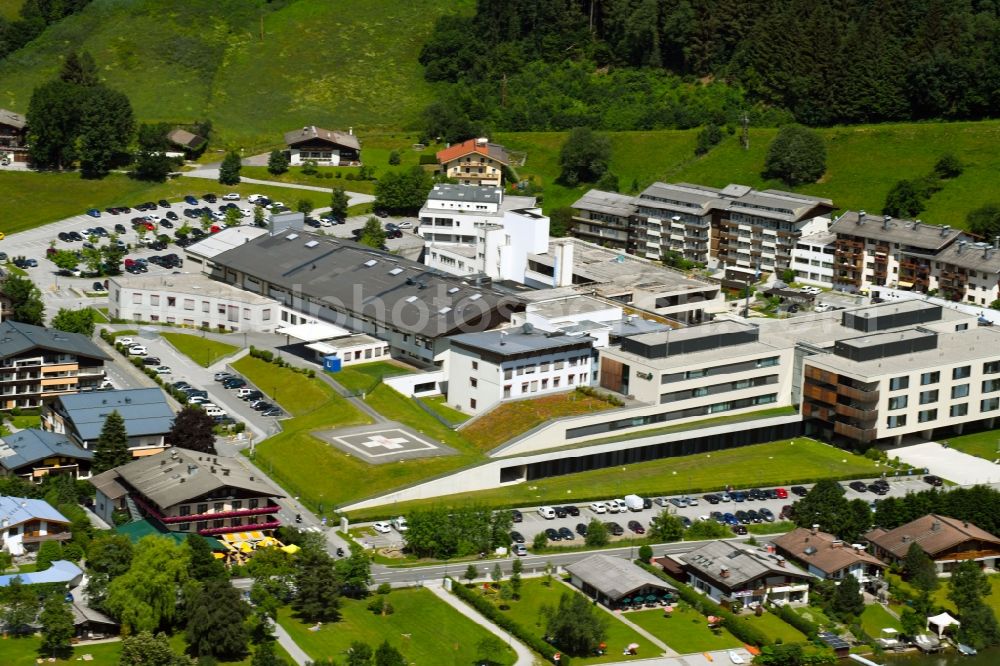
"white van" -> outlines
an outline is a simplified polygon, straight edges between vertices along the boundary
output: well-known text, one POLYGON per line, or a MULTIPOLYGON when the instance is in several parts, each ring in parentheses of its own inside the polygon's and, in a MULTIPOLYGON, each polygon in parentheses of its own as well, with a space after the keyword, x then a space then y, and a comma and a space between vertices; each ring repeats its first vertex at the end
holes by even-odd
POLYGON ((203 405, 204 410, 207 415, 214 418, 226 416, 226 412, 222 409, 215 405, 205 406, 203 405))
POLYGON ((408 529, 408 525, 405 516, 400 516, 392 520, 392 525, 397 531, 401 533, 405 533, 408 529))
POLYGON ((549 520, 557 518, 555 512, 553 508, 548 506, 543 506, 538 508, 538 514, 545 519, 549 520))

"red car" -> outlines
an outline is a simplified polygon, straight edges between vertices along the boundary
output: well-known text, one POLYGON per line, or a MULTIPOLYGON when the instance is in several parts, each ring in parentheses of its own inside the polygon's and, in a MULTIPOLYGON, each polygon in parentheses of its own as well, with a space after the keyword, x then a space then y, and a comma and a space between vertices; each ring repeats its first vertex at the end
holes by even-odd
POLYGON ((776 488, 777 497, 780 499, 787 499, 788 495, 788 492, 783 488, 776 488))

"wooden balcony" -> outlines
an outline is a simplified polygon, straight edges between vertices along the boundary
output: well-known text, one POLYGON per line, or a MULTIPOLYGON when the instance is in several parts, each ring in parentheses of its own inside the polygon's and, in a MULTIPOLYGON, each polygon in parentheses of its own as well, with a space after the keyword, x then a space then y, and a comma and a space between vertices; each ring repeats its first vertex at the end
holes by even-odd
POLYGON ((803 396, 810 399, 830 405, 836 404, 837 400, 837 395, 835 391, 831 389, 827 389, 815 384, 810 383, 807 381, 803 387, 803 396))
POLYGON ((877 403, 880 395, 878 390, 872 390, 868 391, 849 386, 842 384, 838 384, 837 389, 838 394, 859 402, 868 403, 877 403))
POLYGON ((873 425, 877 418, 878 414, 877 410, 873 407, 869 409, 865 409, 854 406, 838 403, 835 408, 837 414, 859 422, 865 425, 873 425))
POLYGON ((862 429, 846 423, 840 422, 834 422, 834 432, 859 442, 862 443, 868 443, 876 439, 876 428, 870 428, 862 429))

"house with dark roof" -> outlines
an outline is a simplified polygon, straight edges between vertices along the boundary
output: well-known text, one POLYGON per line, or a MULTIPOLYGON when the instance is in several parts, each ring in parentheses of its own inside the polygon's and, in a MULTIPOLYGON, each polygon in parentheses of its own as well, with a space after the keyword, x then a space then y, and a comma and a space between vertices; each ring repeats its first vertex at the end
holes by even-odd
POLYGON ((168 132, 166 136, 167 140, 176 147, 180 148, 186 153, 196 153, 206 146, 208 140, 206 138, 182 128, 178 127, 168 132))
POLYGON ((653 603, 676 595, 676 588, 626 559, 602 554, 596 554, 566 567, 571 576, 571 583, 585 594, 610 608, 615 609, 638 603, 653 603))
POLYGON ((104 362, 111 358, 86 336, 7 320, 0 323, 0 409, 27 408, 39 408, 43 400, 97 388, 104 379, 104 362))
POLYGON ((563 331, 545 332, 526 322, 521 327, 462 334, 453 336, 446 366, 448 381, 448 404, 472 414, 490 410, 503 400, 531 398, 547 394, 573 390, 579 386, 590 386, 596 379, 595 356, 593 352, 594 338, 587 335, 567 335, 563 331))
POLYGON ((817 526, 810 528, 798 528, 770 540, 779 553, 797 562, 810 573, 822 579, 841 580, 847 575, 853 575, 862 584, 881 578, 887 564, 867 552, 862 544, 848 544, 831 534, 819 531, 817 526))
POLYGON ((163 452, 139 458, 131 462, 93 477, 90 482, 96 487, 95 502, 98 514, 106 520, 124 505, 134 519, 150 518, 164 525, 169 531, 181 533, 196 533, 204 536, 252 530, 268 530, 280 527, 278 499, 282 494, 265 480, 233 461, 172 446, 163 452))
POLYGON ((33 483, 40 483, 50 474, 67 474, 75 478, 85 478, 89 476, 93 452, 82 447, 69 439, 66 435, 38 429, 27 429, 3 436, 0 440, 0 475, 21 477, 33 483))
POLYGON ((5 109, 0 109, 0 162, 28 162, 27 125, 26 118, 22 115, 5 109))
POLYGON ((150 388, 115 390, 85 393, 60 397, 44 405, 41 416, 42 426, 45 430, 67 436, 74 442, 85 449, 93 449, 106 419, 113 411, 117 411, 124 420, 129 439, 129 447, 135 457, 158 453, 165 448, 165 437, 173 424, 174 414, 161 388, 150 388))
POLYGON ((281 305, 281 325, 320 322, 335 324, 355 333, 364 333, 387 341, 392 352, 422 364, 440 364, 448 347, 448 337, 457 333, 490 329, 509 320, 509 313, 521 309, 520 301, 488 285, 441 273, 416 262, 350 241, 298 230, 288 230, 248 241, 212 257, 210 269, 212 277, 254 293, 265 295, 281 305))
POLYGON ((763 548, 750 546, 738 542, 714 541, 687 553, 668 556, 681 564, 689 585, 726 607, 738 603, 747 607, 767 602, 797 604, 808 604, 809 584, 814 580, 814 576, 792 564, 783 556, 772 553, 763 548))
POLYGON ((351 127, 346 133, 319 128, 313 125, 284 133, 284 139, 289 155, 289 164, 299 165, 309 159, 320 165, 340 166, 345 165, 358 165, 361 161, 361 146, 351 127))
POLYGON ((928 514, 891 530, 877 528, 864 535, 871 545, 874 555, 889 563, 897 563, 903 560, 913 543, 917 543, 934 562, 939 573, 948 573, 961 563, 968 560, 979 562, 985 569, 1000 570, 1000 538, 967 521, 934 514, 928 514))
POLYGON ((5 496, 0 496, 0 547, 15 556, 21 555, 27 550, 37 550, 41 542, 52 540, 65 541, 72 537, 69 520, 44 500, 5 496))
POLYGON ((468 185, 489 185, 500 186, 503 182, 503 168, 510 164, 510 160, 507 150, 500 144, 492 143, 486 138, 476 138, 452 145, 438 152, 436 156, 442 174, 449 178, 455 179, 458 183, 468 185))

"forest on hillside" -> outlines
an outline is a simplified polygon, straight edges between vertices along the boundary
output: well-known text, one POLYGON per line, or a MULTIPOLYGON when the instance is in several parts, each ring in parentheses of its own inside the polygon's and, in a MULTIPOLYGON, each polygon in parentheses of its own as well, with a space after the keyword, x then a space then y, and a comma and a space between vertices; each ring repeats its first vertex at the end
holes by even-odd
POLYGON ((427 115, 430 127, 446 134, 463 123, 481 123, 493 130, 558 130, 580 125, 609 130, 683 128, 709 123, 734 125, 746 114, 752 124, 773 124, 789 119, 815 126, 917 119, 978 119, 996 116, 1000 107, 1000 0, 632 0, 479 0, 474 16, 442 16, 421 54, 427 80, 449 83, 427 115))

